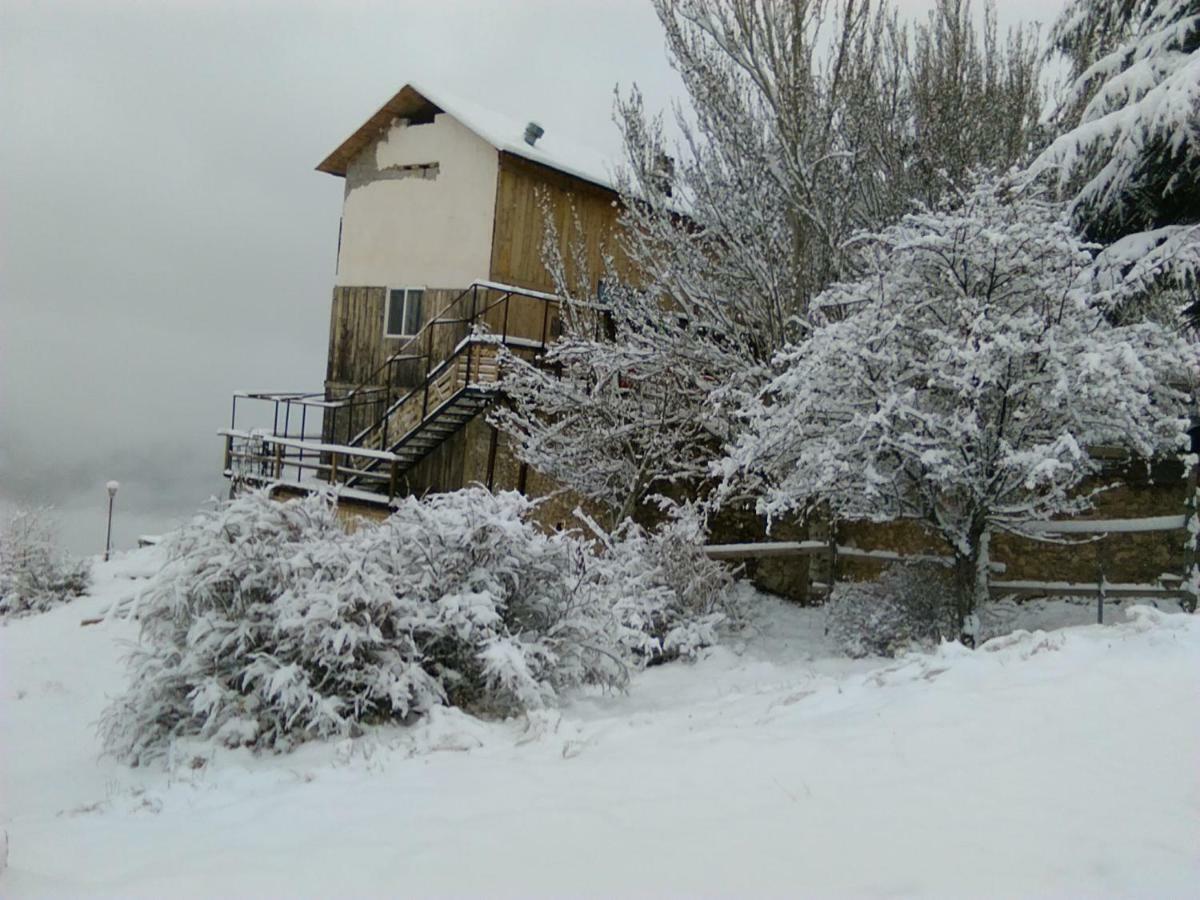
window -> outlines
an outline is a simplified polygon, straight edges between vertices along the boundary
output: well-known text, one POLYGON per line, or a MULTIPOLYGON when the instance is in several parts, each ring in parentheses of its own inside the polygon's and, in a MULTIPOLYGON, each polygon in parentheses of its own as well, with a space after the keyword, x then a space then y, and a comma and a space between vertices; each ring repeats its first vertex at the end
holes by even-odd
POLYGON ((389 291, 385 327, 385 337, 405 337, 413 335, 419 331, 423 321, 422 313, 424 289, 420 288, 398 288, 389 291))

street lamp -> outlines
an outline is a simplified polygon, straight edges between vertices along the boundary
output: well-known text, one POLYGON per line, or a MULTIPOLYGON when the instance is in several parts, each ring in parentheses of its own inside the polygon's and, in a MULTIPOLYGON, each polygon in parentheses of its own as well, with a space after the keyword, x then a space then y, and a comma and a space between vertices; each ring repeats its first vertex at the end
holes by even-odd
POLYGON ((109 500, 108 509, 108 519, 106 539, 106 548, 104 558, 105 562, 109 560, 111 548, 111 531, 113 507, 115 497, 119 489, 119 481, 111 480, 107 482, 106 488, 109 500))

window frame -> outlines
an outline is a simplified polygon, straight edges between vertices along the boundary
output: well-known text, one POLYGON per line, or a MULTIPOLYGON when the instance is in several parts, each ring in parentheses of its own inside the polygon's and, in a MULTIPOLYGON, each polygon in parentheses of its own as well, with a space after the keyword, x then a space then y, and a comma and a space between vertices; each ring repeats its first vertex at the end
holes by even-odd
POLYGON ((424 321, 418 321, 416 330, 410 333, 393 333, 388 330, 391 320, 391 310, 395 293, 402 292, 402 300, 401 323, 402 329, 408 317, 408 304, 410 295, 418 291, 423 309, 418 310, 419 314, 418 319, 423 320, 424 316, 423 302, 427 287, 419 285, 406 285, 402 286, 387 287, 386 300, 384 310, 383 335, 385 339, 406 339, 411 338, 421 331, 424 321))

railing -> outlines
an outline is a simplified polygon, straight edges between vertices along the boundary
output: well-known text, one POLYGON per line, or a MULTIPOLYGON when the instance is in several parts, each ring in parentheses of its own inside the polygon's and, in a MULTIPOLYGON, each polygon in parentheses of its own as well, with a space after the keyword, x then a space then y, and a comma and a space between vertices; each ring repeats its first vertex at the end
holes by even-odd
MULTIPOLYGON (((395 405, 406 398, 414 387, 421 387, 438 366, 456 351, 462 340, 481 328, 498 335, 503 343, 543 351, 554 336, 550 334, 553 308, 560 304, 557 295, 479 279, 446 304, 435 316, 379 365, 360 384, 336 398, 322 392, 238 391, 233 397, 229 429, 249 430, 239 426, 239 400, 269 405, 270 434, 307 439, 314 426, 322 442, 358 446, 385 421, 395 405), (531 301, 541 306, 536 339, 526 334, 515 340, 508 334, 513 304, 531 301), (404 365, 414 376, 410 385, 398 385, 398 376, 405 374, 404 365), (364 427, 355 427, 364 417, 369 423, 364 427)), ((260 427, 268 417, 259 406, 260 427)))
POLYGON ((464 339, 455 349, 453 353, 430 372, 422 384, 397 400, 390 406, 381 422, 355 436, 351 446, 389 447, 409 433, 436 411, 462 392, 473 387, 485 389, 499 380, 498 342, 483 335, 472 335, 464 339))
MULTIPOLYGON (((388 436, 396 436, 397 430, 389 424, 396 410, 410 402, 414 392, 409 391, 396 398, 396 366, 405 362, 423 364, 424 370, 415 389, 423 391, 422 408, 426 413, 430 409, 429 396, 432 381, 444 365, 460 351, 465 340, 483 328, 498 336, 501 343, 527 346, 538 352, 544 351, 552 337, 550 331, 552 307, 559 305, 559 298, 555 295, 488 281, 476 281, 447 305, 371 374, 368 380, 348 393, 347 398, 360 397, 363 391, 379 391, 382 383, 383 407, 372 423, 354 433, 345 443, 352 445, 386 445, 388 436), (531 339, 526 334, 514 341, 509 335, 510 317, 514 302, 533 300, 541 305, 539 338, 531 339), (446 349, 441 353, 436 352, 438 345, 446 349)), ((338 434, 335 423, 326 436, 338 434)))
MULTIPOLYGON (((1097 599, 1097 621, 1103 623, 1105 600, 1127 598, 1179 600, 1186 610, 1195 611, 1198 599, 1191 586, 1191 574, 1200 563, 1190 549, 1184 562, 1185 576, 1164 573, 1154 584, 1108 582, 1105 571, 1111 569, 1103 541, 1109 535, 1185 530, 1196 511, 1190 507, 1185 514, 1114 520, 1086 519, 1027 522, 1022 528, 1027 532, 1057 536, 1068 535, 1092 536, 1096 552, 1097 581, 1079 582, 1029 580, 989 580, 988 589, 991 597, 1084 597, 1097 599)), ((903 554, 886 550, 870 550, 838 545, 835 540, 823 541, 802 541, 707 545, 704 549, 709 558, 726 561, 759 558, 812 556, 825 558, 829 561, 830 583, 811 585, 825 595, 832 591, 838 569, 837 561, 844 558, 882 562, 922 562, 951 566, 955 560, 950 556, 926 554, 903 554)), ((989 562, 989 572, 1002 575, 1007 571, 1003 562, 989 562)), ((1196 471, 1193 467, 1189 479, 1189 497, 1195 497, 1196 471)))
POLYGON ((346 397, 353 397, 365 392, 374 391, 395 381, 395 366, 405 361, 432 361, 434 335, 438 329, 459 328, 449 343, 456 345, 481 322, 504 339, 508 338, 509 300, 515 297, 536 300, 543 304, 541 343, 544 347, 549 338, 550 308, 559 304, 560 298, 556 295, 485 280, 476 280, 448 303, 430 320, 371 372, 364 381, 347 393, 346 397), (498 293, 500 297, 489 302, 489 293, 498 293), (488 316, 498 308, 502 308, 499 315, 488 316))
POLYGON ((225 439, 225 475, 235 482, 266 486, 279 486, 305 490, 315 486, 314 480, 330 486, 350 477, 365 479, 378 485, 378 489, 368 492, 374 495, 385 494, 390 502, 398 495, 401 458, 390 452, 346 446, 233 429, 223 429, 219 432, 225 439))
MULTIPOLYGON (((993 596, 1079 596, 1096 598, 1098 622, 1103 623, 1106 599, 1128 597, 1143 598, 1178 599, 1187 611, 1195 611, 1197 598, 1183 577, 1169 574, 1160 577, 1157 584, 1126 584, 1107 581, 1107 572, 1112 569, 1104 539, 1111 535, 1185 530, 1196 510, 1190 508, 1180 515, 1111 520, 1084 519, 1027 523, 1025 531, 1055 536, 1072 535, 1091 535, 1095 546, 1097 581, 1092 583, 1021 580, 993 582, 988 586, 993 596)), ((1194 502, 1196 471, 1194 466, 1189 473, 1188 503, 1194 502)), ((1192 558, 1184 561, 1185 573, 1196 567, 1196 560, 1192 558)))
POLYGON ((238 391, 233 397, 229 428, 220 432, 226 439, 226 475, 245 481, 298 483, 312 480, 368 486, 394 497, 397 474, 412 458, 389 454, 387 458, 373 455, 397 446, 452 400, 474 386, 484 389, 498 380, 498 345, 533 354, 543 352, 551 341, 552 311, 560 302, 558 296, 481 279, 460 293, 354 388, 335 398, 319 392, 238 391), (239 402, 257 402, 258 419, 251 428, 239 423, 239 402), (519 310, 519 334, 510 334, 515 305, 530 302, 536 304, 533 316, 528 309, 519 310), (405 373, 400 367, 407 366, 416 384, 398 384, 405 373))
MULTIPOLYGON (((422 433, 422 424, 438 422, 441 415, 454 413, 454 404, 469 393, 484 396, 499 379, 499 340, 489 335, 472 335, 460 342, 453 354, 430 373, 422 385, 396 402, 373 432, 360 440, 360 445, 370 449, 386 449, 396 454, 408 465, 415 464, 417 455, 407 446, 409 441, 422 433)), ((382 464, 375 462, 367 466, 368 471, 347 477, 346 483, 354 487, 362 483, 382 464)), ((447 428, 443 425, 444 435, 456 429, 455 424, 447 428)), ((455 421, 456 425, 466 424, 464 419, 455 421)))

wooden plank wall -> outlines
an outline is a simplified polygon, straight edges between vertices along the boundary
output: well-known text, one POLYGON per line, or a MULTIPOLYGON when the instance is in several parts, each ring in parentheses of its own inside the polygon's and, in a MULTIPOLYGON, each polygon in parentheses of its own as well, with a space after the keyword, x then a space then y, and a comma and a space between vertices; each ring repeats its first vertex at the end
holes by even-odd
MULTIPOLYGON (((570 248, 580 239, 586 248, 589 282, 594 286, 597 278, 603 275, 602 255, 606 251, 614 255, 617 271, 624 275, 627 266, 614 239, 619 211, 615 192, 506 153, 501 152, 491 262, 492 280, 553 292, 555 287, 542 261, 542 249, 545 223, 538 197, 539 190, 544 191, 550 205, 561 248, 569 264, 572 257, 570 248)), ((577 277, 576 273, 568 271, 569 278, 577 277)))
MULTIPOLYGON (((407 338, 384 338, 387 288, 380 286, 344 286, 333 289, 326 383, 347 390, 364 383, 383 383, 383 374, 376 372, 389 356, 403 350, 407 338)), ((425 290, 423 321, 427 321, 462 293, 460 289, 430 289, 425 290)), ((423 366, 398 365, 393 368, 393 382, 398 385, 416 383, 418 374, 423 373, 423 366)))
POLYGON ((344 384, 360 384, 382 361, 383 312, 386 292, 384 287, 334 287, 332 299, 326 381, 344 384))

